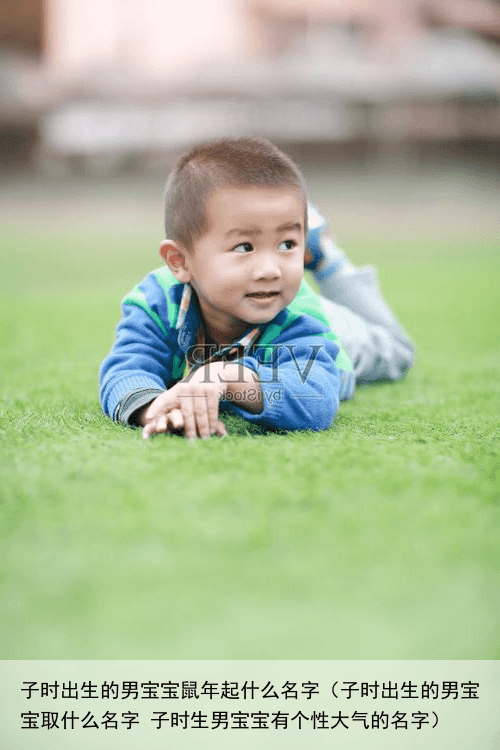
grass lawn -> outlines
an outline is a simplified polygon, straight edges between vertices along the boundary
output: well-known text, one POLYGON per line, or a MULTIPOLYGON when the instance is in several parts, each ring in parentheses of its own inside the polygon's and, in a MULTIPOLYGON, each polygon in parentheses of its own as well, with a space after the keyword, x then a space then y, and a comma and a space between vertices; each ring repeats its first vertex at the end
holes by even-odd
POLYGON ((111 345, 122 295, 155 265, 159 228, 116 231, 99 221, 51 224, 26 215, 26 223, 5 222, 1 234, 3 271, 0 280, 2 374, 0 438, 1 442, 1 656, 9 659, 500 659, 500 512, 498 291, 500 287, 500 265, 495 234, 478 226, 463 235, 432 237, 426 226, 402 239, 388 229, 375 240, 359 231, 349 242, 350 256, 357 261, 377 264, 384 292, 418 346, 418 361, 404 383, 360 388, 352 402, 344 404, 332 428, 324 433, 261 434, 236 417, 226 419, 230 437, 191 444, 174 435, 143 442, 139 432, 111 423, 100 411, 97 394, 97 368, 111 345))

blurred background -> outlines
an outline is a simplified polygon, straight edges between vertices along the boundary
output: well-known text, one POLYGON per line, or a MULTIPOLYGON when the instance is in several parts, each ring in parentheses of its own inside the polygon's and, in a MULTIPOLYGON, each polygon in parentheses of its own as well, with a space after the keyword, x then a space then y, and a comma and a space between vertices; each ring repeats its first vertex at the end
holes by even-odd
POLYGON ((306 176, 311 198, 330 219, 331 229, 356 262, 384 263, 385 240, 441 238, 451 242, 460 233, 477 245, 478 235, 497 238, 500 218, 500 0, 199 0, 2 0, 0 14, 0 219, 4 225, 25 226, 27 212, 50 231, 62 224, 78 228, 82 220, 112 231, 133 230, 157 242, 162 233, 162 195, 164 180, 175 155, 193 141, 243 133, 269 136, 296 160, 306 176), (380 238, 379 251, 373 245, 375 234, 380 238))
POLYGON ((500 2, 496 0, 196 0, 176 0, 3 0, 0 6, 0 128, 2 169, 56 176, 74 174, 98 177, 127 173, 151 174, 169 164, 173 153, 195 141, 220 136, 256 133, 269 136, 304 161, 330 162, 355 169, 386 165, 422 170, 437 167, 486 168, 491 178, 499 168, 500 114, 500 2))

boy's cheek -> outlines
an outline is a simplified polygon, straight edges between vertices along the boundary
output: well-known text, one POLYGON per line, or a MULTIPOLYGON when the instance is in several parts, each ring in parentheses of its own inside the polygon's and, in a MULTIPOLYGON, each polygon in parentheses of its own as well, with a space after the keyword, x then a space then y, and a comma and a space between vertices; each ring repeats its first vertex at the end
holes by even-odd
POLYGON ((303 270, 303 266, 295 277, 293 282, 290 286, 289 301, 293 300, 297 294, 300 288, 301 283, 304 275, 303 270))

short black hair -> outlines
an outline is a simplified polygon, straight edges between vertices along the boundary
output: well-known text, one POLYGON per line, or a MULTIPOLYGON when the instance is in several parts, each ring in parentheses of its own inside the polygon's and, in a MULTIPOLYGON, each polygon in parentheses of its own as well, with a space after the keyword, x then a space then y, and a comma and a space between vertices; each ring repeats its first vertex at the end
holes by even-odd
POLYGON ((207 230, 206 207, 210 195, 215 188, 228 187, 289 187, 297 190, 303 199, 306 231, 307 215, 307 199, 305 181, 299 169, 289 157, 267 139, 259 137, 239 137, 222 139, 196 145, 179 156, 168 178, 165 190, 165 225, 166 237, 182 244, 185 249, 191 250, 195 241, 207 230))

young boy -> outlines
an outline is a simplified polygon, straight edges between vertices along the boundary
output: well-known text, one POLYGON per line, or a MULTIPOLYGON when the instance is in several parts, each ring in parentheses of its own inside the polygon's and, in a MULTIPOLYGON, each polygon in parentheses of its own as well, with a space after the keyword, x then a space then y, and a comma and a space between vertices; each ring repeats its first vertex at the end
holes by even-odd
POLYGON ((116 341, 101 369, 101 400, 104 412, 117 421, 143 427, 143 436, 172 431, 181 432, 189 439, 226 433, 218 411, 230 410, 270 428, 323 430, 331 425, 341 400, 353 397, 355 381, 401 377, 413 359, 412 347, 379 295, 372 269, 356 270, 324 234, 325 222, 307 203, 303 177, 292 161, 268 141, 252 137, 219 141, 195 147, 179 158, 167 182, 165 201, 166 240, 160 244, 160 253, 167 266, 152 273, 125 298, 116 341), (304 260, 315 276, 326 299, 319 298, 303 280, 304 260), (343 336, 354 362, 354 369, 340 342, 343 336))

